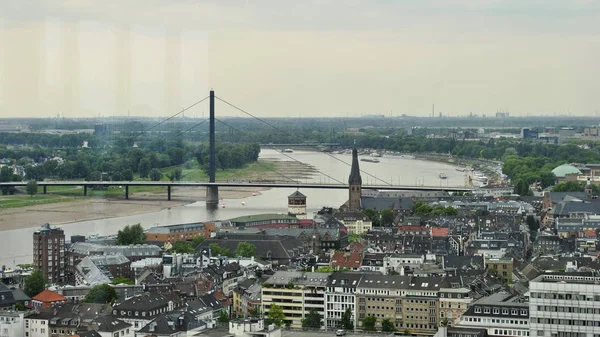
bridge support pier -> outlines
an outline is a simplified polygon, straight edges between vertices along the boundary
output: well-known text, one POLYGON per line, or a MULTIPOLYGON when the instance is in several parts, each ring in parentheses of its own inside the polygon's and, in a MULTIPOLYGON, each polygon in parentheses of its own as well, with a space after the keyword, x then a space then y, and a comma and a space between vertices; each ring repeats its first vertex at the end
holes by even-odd
POLYGON ((88 186, 86 185, 84 185, 84 196, 85 198, 88 194, 88 190, 87 192, 88 186))
POLYGON ((129 198, 129 185, 125 185, 125 199, 128 200, 129 198))
POLYGON ((45 184, 43 187, 43 194, 47 194, 47 187, 45 184))
POLYGON ((171 201, 171 190, 172 192, 171 188, 173 188, 169 185, 168 187, 167 185, 167 191, 168 193, 167 197, 168 201, 171 201))
POLYGON ((207 186, 206 191, 206 202, 207 206, 214 206, 218 205, 219 201, 218 188, 218 186, 207 186))

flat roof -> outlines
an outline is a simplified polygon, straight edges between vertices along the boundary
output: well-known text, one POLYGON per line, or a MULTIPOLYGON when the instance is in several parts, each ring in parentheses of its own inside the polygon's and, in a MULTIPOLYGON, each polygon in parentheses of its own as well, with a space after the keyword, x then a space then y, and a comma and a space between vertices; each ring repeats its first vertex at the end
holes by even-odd
POLYGON ((244 216, 229 219, 230 222, 251 222, 256 221, 277 220, 299 220, 295 217, 287 214, 281 213, 272 214, 274 213, 270 214, 260 214, 244 216))

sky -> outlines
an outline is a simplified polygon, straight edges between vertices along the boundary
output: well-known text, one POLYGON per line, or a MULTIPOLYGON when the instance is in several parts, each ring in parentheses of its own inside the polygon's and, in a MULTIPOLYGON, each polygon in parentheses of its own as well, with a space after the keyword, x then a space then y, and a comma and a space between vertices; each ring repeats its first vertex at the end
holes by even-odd
MULTIPOLYGON (((0 117, 22 117, 169 116, 206 97, 211 89, 221 98, 255 115, 266 117, 360 116, 368 114, 429 116, 435 103, 435 115, 457 116, 471 113, 492 115, 498 111, 508 111, 512 116, 569 114, 576 115, 596 115, 600 113, 600 1, 590 0, 342 0, 336 1, 314 0, 295 1, 281 0, 105 0, 9 0, 0 2, 0 117)), ((243 116, 241 112, 217 101, 216 115, 243 116)), ((209 112, 207 101, 186 112, 186 116, 201 117, 209 112)))

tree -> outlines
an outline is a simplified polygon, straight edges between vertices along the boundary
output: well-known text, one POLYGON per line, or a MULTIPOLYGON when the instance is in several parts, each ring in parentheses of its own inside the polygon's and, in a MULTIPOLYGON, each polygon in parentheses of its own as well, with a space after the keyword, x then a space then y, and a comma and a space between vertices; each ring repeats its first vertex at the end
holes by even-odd
POLYGON ((229 316, 225 310, 221 310, 218 318, 218 322, 221 323, 228 323, 229 321, 229 316))
POLYGON ((540 175, 540 184, 542 189, 544 189, 555 184, 556 178, 555 174, 551 172, 541 172, 540 175))
POLYGON ((347 330, 354 330, 354 324, 352 319, 353 313, 351 309, 347 308, 345 312, 342 315, 340 323, 340 327, 347 330))
POLYGON ((389 226, 393 224, 395 217, 395 216, 392 210, 388 208, 381 210, 381 225, 384 226, 389 226))
POLYGON ((36 181, 34 180, 32 180, 27 183, 26 188, 27 194, 29 194, 31 196, 37 194, 38 190, 38 185, 36 181))
POLYGON ((365 331, 376 331, 376 326, 375 328, 376 322, 377 320, 375 316, 366 316, 362 321, 362 329, 365 331))
POLYGON ((116 241, 116 245, 128 245, 139 244, 143 243, 146 239, 145 235, 144 230, 140 224, 128 225, 123 228, 123 229, 118 231, 116 241))
POLYGON ((173 169, 169 175, 168 173, 168 177, 170 181, 178 181, 182 179, 183 175, 182 169, 180 167, 176 167, 178 168, 173 169))
POLYGON ((281 326, 282 322, 285 320, 285 316, 281 307, 274 303, 269 307, 269 312, 266 318, 268 324, 274 324, 277 326, 281 326))
POLYGON ((195 249, 191 242, 183 241, 178 241, 173 243, 171 249, 169 249, 170 252, 175 253, 194 253, 195 249))
POLYGON ((254 256, 256 248, 255 245, 251 244, 247 242, 240 242, 237 247, 236 252, 236 256, 247 257, 249 257, 254 256))
POLYGON ((315 310, 317 309, 312 308, 302 321, 302 327, 304 328, 308 328, 319 329, 322 325, 322 316, 315 310))
POLYGON ((100 284, 102 285, 97 285, 91 288, 84 300, 85 303, 93 303, 104 304, 111 303, 118 298, 116 292, 114 288, 108 284, 100 284))
POLYGON ((149 176, 152 181, 160 181, 160 180, 162 177, 162 173, 157 169, 155 168, 150 171, 149 176))
POLYGON ((385 332, 392 332, 396 331, 395 325, 394 324, 391 320, 390 318, 386 318, 382 320, 382 331, 385 332))
POLYGON ((209 249, 211 250, 213 256, 226 256, 231 257, 231 251, 227 248, 221 247, 217 244, 216 243, 212 243, 209 245, 209 249))
POLYGON ((24 285, 24 290, 25 294, 31 298, 40 293, 45 289, 46 282, 45 277, 41 270, 37 269, 25 278, 24 285))
POLYGON ((132 285, 135 283, 126 277, 120 276, 115 278, 111 281, 111 284, 116 285, 121 284, 125 284, 132 285))
POLYGON ((195 248, 196 248, 202 244, 205 240, 205 238, 200 236, 193 238, 191 241, 192 246, 195 248))
POLYGON ((251 310, 249 312, 249 316, 252 317, 260 317, 261 313, 260 306, 253 306, 251 310))
POLYGON ((142 178, 146 178, 148 177, 151 170, 151 163, 149 159, 148 158, 145 158, 141 159, 138 166, 138 171, 141 179, 142 178))

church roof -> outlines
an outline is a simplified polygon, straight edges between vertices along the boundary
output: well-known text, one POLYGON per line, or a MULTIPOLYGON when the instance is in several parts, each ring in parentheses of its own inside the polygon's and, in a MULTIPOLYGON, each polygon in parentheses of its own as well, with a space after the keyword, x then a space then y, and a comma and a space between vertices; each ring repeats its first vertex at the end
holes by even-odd
POLYGON ((362 178, 361 178, 359 166, 358 155, 356 147, 354 147, 352 153, 352 161, 351 172, 349 178, 349 185, 362 185, 362 178))

